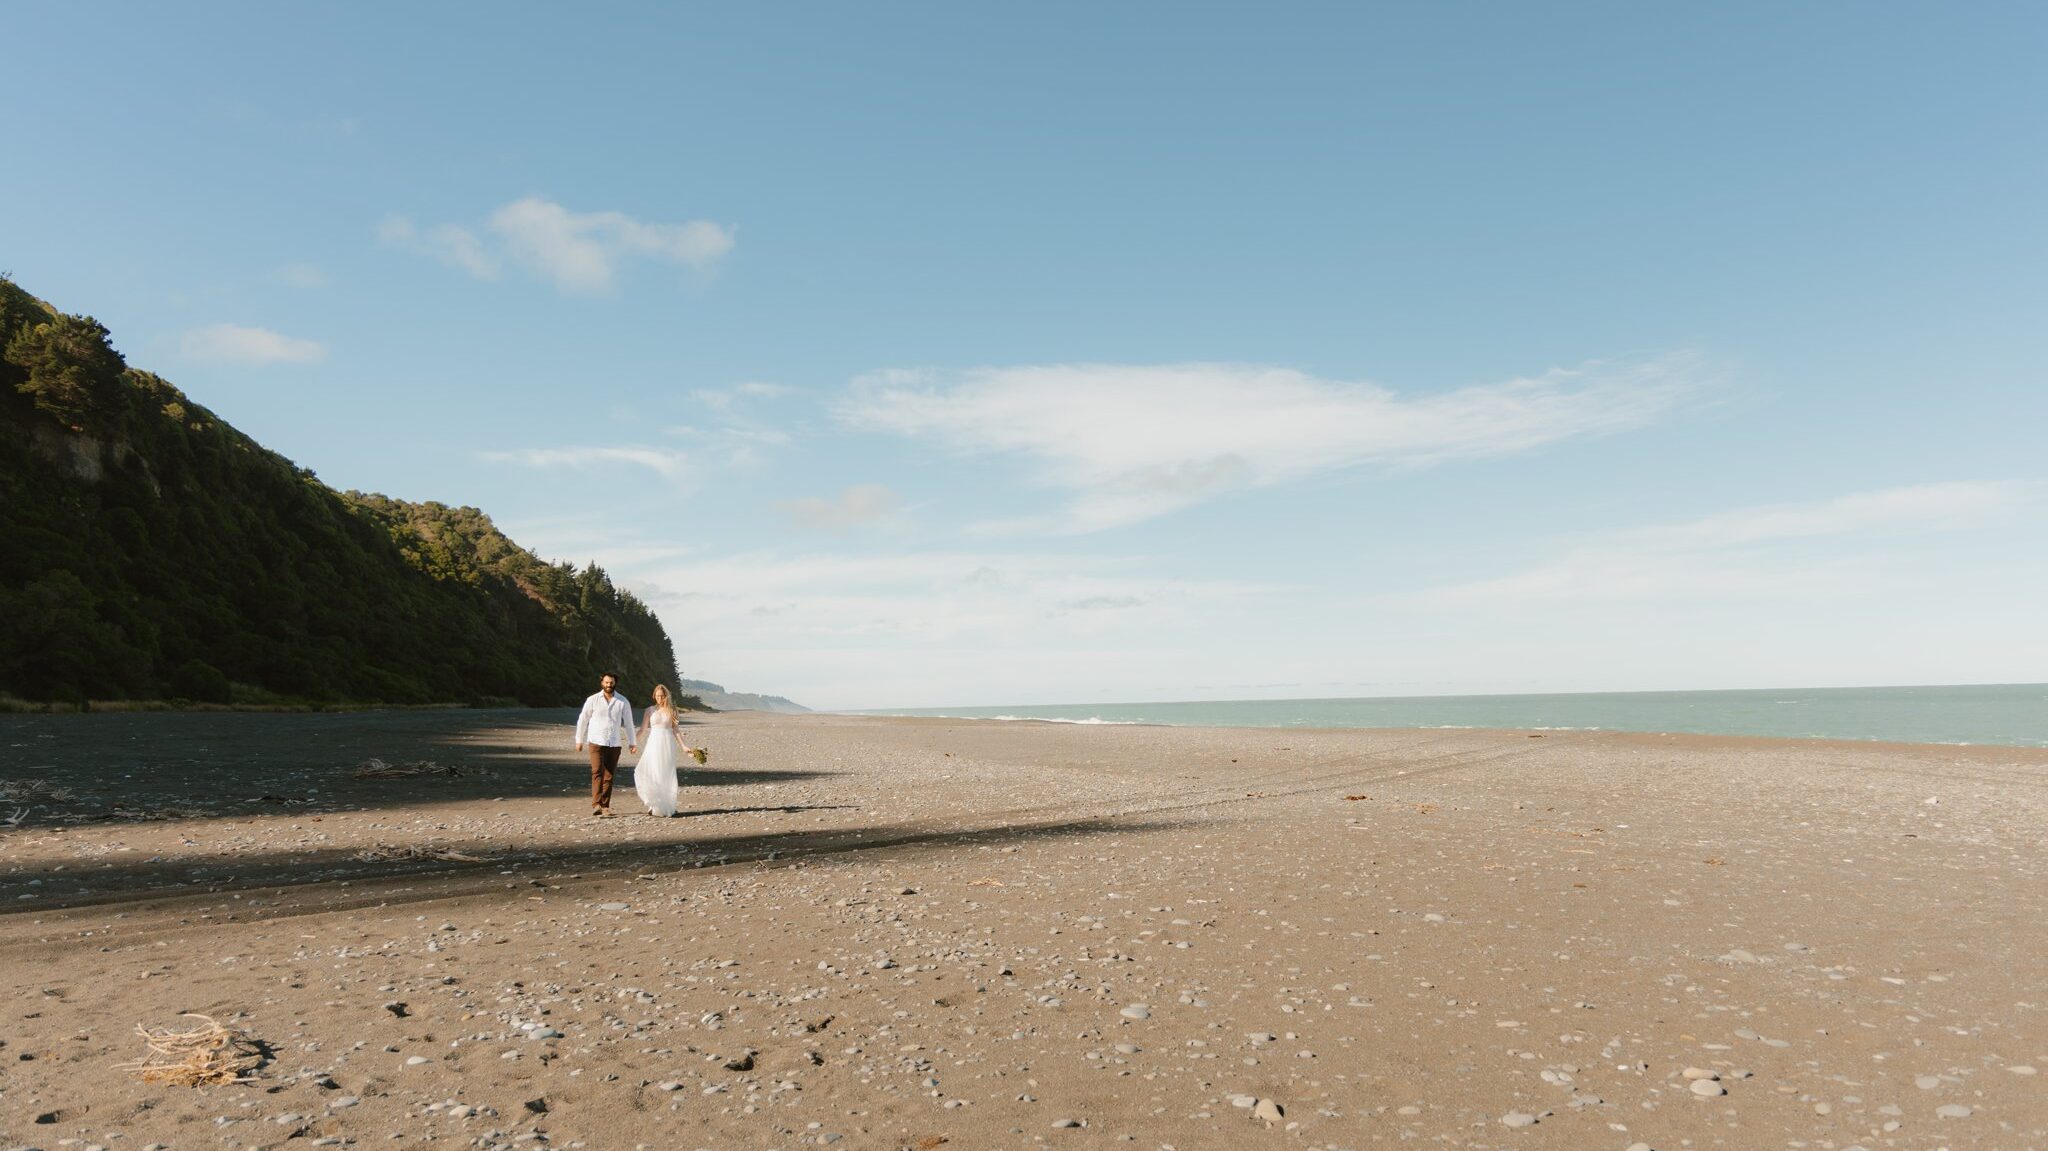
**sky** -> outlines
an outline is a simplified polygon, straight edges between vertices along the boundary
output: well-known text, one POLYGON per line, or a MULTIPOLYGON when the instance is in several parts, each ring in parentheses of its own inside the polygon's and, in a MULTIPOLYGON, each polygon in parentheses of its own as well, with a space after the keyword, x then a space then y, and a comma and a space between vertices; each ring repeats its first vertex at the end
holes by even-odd
POLYGON ((125 355, 333 486, 478 508, 549 560, 599 564, 657 610, 686 675, 834 709, 1164 700, 2048 681, 2048 8, 2031 4, 1420 5, 338 5, 89 3, 11 7, 0 185, 0 271, 65 310, 96 315, 125 355))

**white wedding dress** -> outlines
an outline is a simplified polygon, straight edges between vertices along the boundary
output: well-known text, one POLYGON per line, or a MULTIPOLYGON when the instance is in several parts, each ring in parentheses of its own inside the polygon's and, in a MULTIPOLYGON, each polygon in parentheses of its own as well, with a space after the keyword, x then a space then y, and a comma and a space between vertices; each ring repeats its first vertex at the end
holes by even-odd
POLYGON ((648 811, 657 816, 668 817, 675 815, 678 807, 678 786, 677 765, 681 748, 680 737, 672 718, 661 709, 651 709, 641 755, 634 768, 634 784, 637 795, 648 811))

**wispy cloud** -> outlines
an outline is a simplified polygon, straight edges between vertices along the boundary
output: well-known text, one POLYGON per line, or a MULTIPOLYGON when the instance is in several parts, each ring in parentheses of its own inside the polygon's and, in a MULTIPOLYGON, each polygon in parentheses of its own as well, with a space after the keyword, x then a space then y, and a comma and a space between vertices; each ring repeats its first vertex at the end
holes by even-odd
POLYGON ((187 358, 211 362, 256 365, 317 362, 325 357, 327 348, 317 341, 292 337, 265 328, 221 323, 186 331, 181 340, 181 350, 187 358))
POLYGON ((1032 464, 1037 484, 1073 493, 1062 516, 1029 526, 1072 532, 1098 531, 1164 514, 1238 489, 1275 485, 1322 473, 1371 465, 1408 466, 1505 454, 1643 425, 1669 412, 1688 391, 1699 368, 1690 357, 1677 356, 1631 363, 1600 363, 1441 394, 1405 397, 1376 384, 1327 380, 1287 368, 1202 363, 1150 366, 1087 364, 975 369, 955 376, 894 370, 860 377, 834 411, 851 428, 928 440, 962 455, 1010 455, 1032 464))
POLYGON ((1990 527, 2013 521, 2048 501, 2048 484, 2036 480, 1938 483, 1885 489, 1807 503, 1756 506, 1673 524, 1652 526, 1593 538, 1548 561, 1509 576, 1454 584, 1411 597, 1419 602, 1452 605, 1734 597, 1838 591, 1870 584, 1877 575, 1864 550, 1893 539, 1990 527), (1830 544, 1829 551, 1816 555, 1799 544, 1830 544))
POLYGON ((744 400, 757 399, 778 399, 795 393, 797 389, 784 385, 766 382, 750 381, 723 388, 698 388, 690 391, 690 399, 704 406, 720 411, 728 411, 744 400))
POLYGON ((495 279, 506 263, 523 268, 569 293, 609 292, 616 284, 620 266, 630 259, 644 259, 707 271, 732 250, 737 239, 733 228, 702 219, 671 223, 646 222, 617 211, 577 212, 542 197, 528 196, 496 208, 479 228, 453 223, 420 228, 405 216, 389 216, 379 227, 379 239, 389 246, 430 256, 484 279, 495 279))
POLYGON ((534 468, 570 468, 583 470, 602 469, 621 463, 647 468, 667 477, 679 477, 685 474, 688 465, 681 455, 652 449, 602 446, 525 449, 480 452, 479 458, 534 468))
POLYGON ((777 450, 789 446, 794 439, 790 431, 758 416, 756 401, 773 401, 798 392, 788 386, 763 382, 746 382, 726 387, 693 389, 687 395, 701 421, 669 428, 669 433, 691 443, 694 454, 704 459, 721 461, 728 469, 745 470, 761 467, 777 450))
POLYGON ((471 229, 459 225, 445 224, 419 228, 408 217, 393 215, 381 222, 378 229, 379 241, 389 247, 430 257, 450 266, 463 270, 480 279, 495 279, 499 273, 499 259, 471 229))
POLYGON ((290 287, 304 289, 315 289, 327 286, 328 278, 324 270, 317 264, 301 262, 282 266, 276 270, 275 277, 278 282, 290 287))
POLYGON ((959 643, 1016 644, 1022 637, 1095 636, 1108 629, 1140 625, 1174 634, 1229 601, 1270 590, 1238 581, 1178 578, 1147 573, 1131 558, 1044 554, 915 552, 872 555, 751 553, 651 564, 635 572, 667 623, 707 646, 746 645, 774 648, 856 640, 882 647, 959 643))
POLYGON ((879 484, 864 484, 849 487, 832 497, 814 497, 778 503, 773 509, 800 527, 827 532, 843 532, 857 527, 872 526, 893 516, 900 506, 900 498, 887 487, 879 484))

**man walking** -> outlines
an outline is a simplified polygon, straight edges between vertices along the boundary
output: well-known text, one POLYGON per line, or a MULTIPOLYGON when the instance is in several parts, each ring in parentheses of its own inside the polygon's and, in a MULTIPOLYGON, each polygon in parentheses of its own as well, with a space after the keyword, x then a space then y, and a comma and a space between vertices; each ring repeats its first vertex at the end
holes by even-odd
POLYGON ((616 677, 608 671, 601 676, 600 691, 585 699, 576 727, 576 750, 581 751, 588 747, 591 772, 592 815, 611 818, 610 803, 615 773, 623 743, 636 752, 638 747, 633 743, 635 730, 630 706, 623 697, 615 693, 616 677))

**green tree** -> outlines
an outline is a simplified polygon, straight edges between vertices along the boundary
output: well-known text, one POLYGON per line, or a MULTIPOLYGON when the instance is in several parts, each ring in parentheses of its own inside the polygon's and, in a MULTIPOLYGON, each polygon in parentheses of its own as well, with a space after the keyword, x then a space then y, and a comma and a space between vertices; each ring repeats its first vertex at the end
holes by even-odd
POLYGON ((125 361, 109 342, 109 331, 90 316, 59 315, 52 320, 22 327, 6 344, 4 358, 26 375, 15 388, 31 397, 36 408, 73 427, 90 428, 111 416, 118 406, 125 361))

